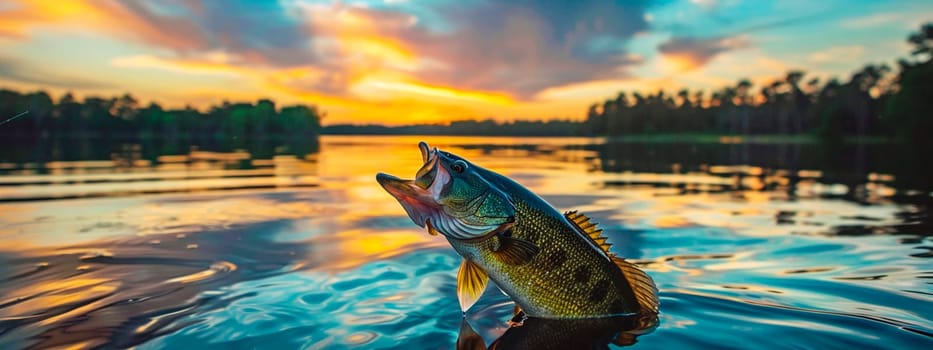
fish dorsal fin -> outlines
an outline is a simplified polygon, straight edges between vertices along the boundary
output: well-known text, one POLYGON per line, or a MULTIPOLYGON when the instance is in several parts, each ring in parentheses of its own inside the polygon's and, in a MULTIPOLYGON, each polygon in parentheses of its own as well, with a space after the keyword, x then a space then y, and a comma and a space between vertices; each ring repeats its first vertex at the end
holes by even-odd
POLYGON ((488 273, 471 260, 464 259, 460 267, 458 274, 457 293, 462 312, 465 312, 477 301, 485 289, 488 282, 488 273))
POLYGON ((611 260, 618 266, 629 283, 638 302, 643 312, 657 313, 659 305, 658 290, 653 280, 643 271, 638 267, 622 258, 613 256, 611 260))
POLYGON ((611 256, 609 250, 612 244, 607 242, 607 238, 602 235, 602 229, 598 228, 597 223, 593 222, 585 215, 575 210, 566 212, 564 215, 578 230, 595 243, 595 245, 605 252, 606 254, 611 256))

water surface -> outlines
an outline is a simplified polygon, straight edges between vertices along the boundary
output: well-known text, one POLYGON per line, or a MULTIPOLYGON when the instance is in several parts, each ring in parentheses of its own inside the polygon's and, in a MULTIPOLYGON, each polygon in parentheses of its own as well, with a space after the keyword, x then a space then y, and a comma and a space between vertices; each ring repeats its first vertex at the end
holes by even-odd
MULTIPOLYGON (((422 165, 416 141, 423 140, 518 180, 562 210, 580 210, 599 222, 614 245, 613 252, 640 262, 660 288, 661 312, 656 330, 636 338, 636 348, 930 348, 933 344, 933 277, 929 182, 922 163, 885 145, 751 144, 655 144, 607 142, 601 139, 329 136, 306 148, 266 145, 211 149, 158 145, 18 145, 0 158, 0 348, 135 348, 144 349, 214 348, 275 349, 411 348, 452 349, 462 326, 455 290, 455 276, 460 260, 442 238, 430 236, 412 223, 398 204, 373 181, 377 171, 410 176, 422 165)), ((491 287, 465 318, 487 345, 505 333, 513 313, 510 300, 491 287)), ((520 340, 543 335, 548 326, 532 324, 511 336, 520 340)))

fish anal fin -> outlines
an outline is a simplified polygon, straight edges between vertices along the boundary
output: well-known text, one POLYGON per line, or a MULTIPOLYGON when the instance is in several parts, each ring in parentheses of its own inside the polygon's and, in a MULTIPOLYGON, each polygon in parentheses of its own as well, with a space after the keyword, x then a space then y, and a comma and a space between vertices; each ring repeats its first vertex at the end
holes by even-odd
POLYGON ((462 312, 465 312, 477 301, 485 289, 488 282, 488 273, 471 260, 464 259, 461 265, 458 274, 457 293, 462 312))
POLYGON ((498 247, 492 251, 493 255, 504 263, 512 265, 522 265, 529 262, 540 250, 536 245, 529 241, 508 236, 498 236, 498 247))
POLYGON ((659 305, 658 290, 653 280, 642 270, 636 265, 618 257, 613 256, 611 260, 618 266, 629 283, 638 302, 642 311, 657 314, 659 305))
POLYGON ((609 250, 612 244, 607 242, 607 238, 602 235, 603 230, 598 227, 597 223, 593 222, 585 215, 576 211, 567 211, 564 215, 571 223, 578 230, 591 240, 602 250, 609 255, 609 250))

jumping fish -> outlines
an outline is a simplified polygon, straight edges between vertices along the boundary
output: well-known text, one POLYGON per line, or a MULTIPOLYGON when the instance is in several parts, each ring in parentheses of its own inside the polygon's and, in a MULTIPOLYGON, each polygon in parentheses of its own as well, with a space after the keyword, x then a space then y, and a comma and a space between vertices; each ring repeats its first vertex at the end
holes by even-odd
POLYGON ((636 265, 611 253, 601 230, 583 214, 573 211, 562 214, 544 200, 516 182, 504 176, 476 165, 456 155, 430 147, 423 142, 418 144, 424 163, 413 180, 404 180, 380 172, 376 177, 380 185, 400 203, 414 223, 427 229, 430 234, 444 236, 463 259, 457 278, 457 293, 462 311, 466 312, 478 299, 490 279, 529 316, 541 318, 588 318, 657 313, 659 304, 656 287, 652 279, 636 265))

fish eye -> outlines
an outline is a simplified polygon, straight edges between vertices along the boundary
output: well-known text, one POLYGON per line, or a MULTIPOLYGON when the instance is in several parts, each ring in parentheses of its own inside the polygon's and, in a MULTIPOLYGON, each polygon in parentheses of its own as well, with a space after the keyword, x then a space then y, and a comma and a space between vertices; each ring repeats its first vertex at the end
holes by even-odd
POLYGON ((458 160, 452 164, 450 169, 457 173, 462 173, 467 168, 467 164, 463 161, 462 160, 458 160))

